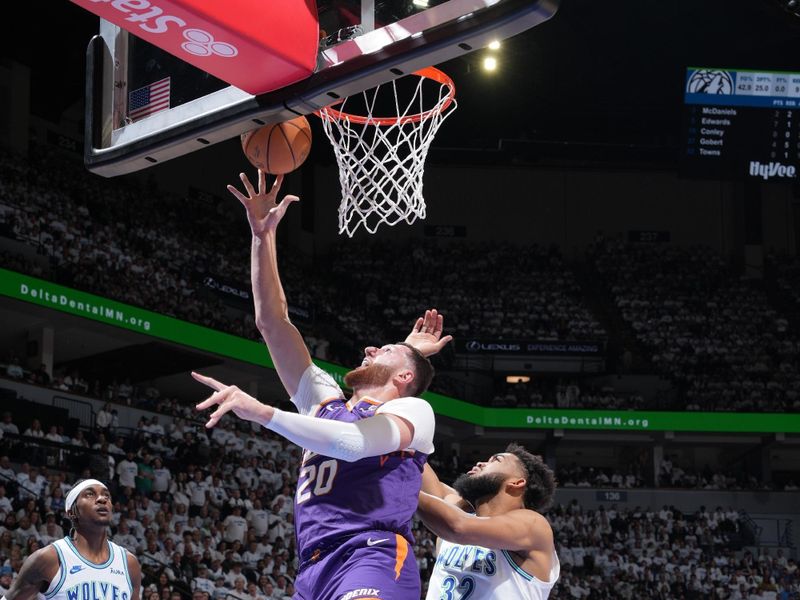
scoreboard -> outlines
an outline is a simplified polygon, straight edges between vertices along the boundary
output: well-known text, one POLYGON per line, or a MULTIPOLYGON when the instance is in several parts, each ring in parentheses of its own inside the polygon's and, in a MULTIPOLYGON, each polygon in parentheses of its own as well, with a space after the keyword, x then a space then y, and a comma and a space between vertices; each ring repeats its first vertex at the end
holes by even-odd
POLYGON ((681 168, 684 173, 691 176, 737 179, 754 179, 773 182, 797 182, 800 166, 800 73, 708 68, 688 68, 685 77, 681 168))

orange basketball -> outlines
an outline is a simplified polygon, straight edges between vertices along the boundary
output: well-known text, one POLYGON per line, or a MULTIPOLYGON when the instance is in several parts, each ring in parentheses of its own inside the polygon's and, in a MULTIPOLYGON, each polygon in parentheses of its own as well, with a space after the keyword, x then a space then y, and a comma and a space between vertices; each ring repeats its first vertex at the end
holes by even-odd
POLYGON ((301 166, 308 156, 311 148, 311 133, 309 121, 303 116, 298 117, 281 123, 266 125, 241 135, 241 143, 245 155, 252 165, 268 173, 276 175, 289 173, 301 166))

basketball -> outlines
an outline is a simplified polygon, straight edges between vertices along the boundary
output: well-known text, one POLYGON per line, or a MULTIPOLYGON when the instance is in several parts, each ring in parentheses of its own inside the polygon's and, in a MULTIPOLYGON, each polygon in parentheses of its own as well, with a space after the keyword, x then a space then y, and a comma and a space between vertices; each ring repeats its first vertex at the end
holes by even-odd
POLYGON ((291 120, 275 124, 266 125, 241 135, 241 142, 244 153, 251 164, 262 171, 275 175, 286 174, 300 167, 307 158, 311 147, 311 131, 309 122, 303 115, 291 120))

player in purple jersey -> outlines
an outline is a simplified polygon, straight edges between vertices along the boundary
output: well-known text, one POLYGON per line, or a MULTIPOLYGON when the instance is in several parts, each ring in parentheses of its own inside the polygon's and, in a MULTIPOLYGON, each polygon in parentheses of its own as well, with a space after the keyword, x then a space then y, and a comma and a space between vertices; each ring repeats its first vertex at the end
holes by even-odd
POLYGON ((276 256, 276 229, 290 203, 299 199, 288 195, 278 204, 277 195, 283 178, 279 176, 268 191, 264 173, 260 172, 257 192, 244 174, 240 174, 247 196, 230 185, 228 189, 245 207, 252 232, 251 265, 256 322, 266 342, 277 371, 299 414, 285 412, 263 404, 235 387, 195 373, 193 377, 216 391, 197 407, 201 411, 215 406, 206 426, 212 427, 229 411, 246 420, 256 422, 305 448, 295 499, 295 519, 300 563, 295 598, 302 600, 405 600, 419 598, 420 580, 413 552, 410 522, 417 505, 424 464, 433 449, 434 415, 430 406, 418 397, 428 386, 434 373, 428 358, 452 339, 442 335, 442 317, 434 310, 425 312, 403 343, 365 348, 363 364, 346 375, 344 382, 354 390, 349 402, 334 380, 314 364, 299 332, 289 320, 287 304, 279 277, 276 256))

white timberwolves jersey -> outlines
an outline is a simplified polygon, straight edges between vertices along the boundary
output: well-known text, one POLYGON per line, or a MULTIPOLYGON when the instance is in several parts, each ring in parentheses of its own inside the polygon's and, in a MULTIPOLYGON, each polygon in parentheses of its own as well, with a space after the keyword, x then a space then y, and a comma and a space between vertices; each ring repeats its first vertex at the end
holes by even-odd
POLYGON ((555 551, 553 557, 554 563, 547 581, 542 581, 522 570, 505 550, 495 550, 477 546, 455 544, 441 540, 439 551, 429 584, 426 600, 546 600, 560 573, 560 566, 555 551))
POLYGON ((45 593, 46 600, 140 600, 131 598, 133 588, 128 571, 126 550, 109 541, 109 559, 101 564, 92 563, 82 556, 69 538, 65 537, 52 543, 58 554, 60 566, 59 570, 45 593))

